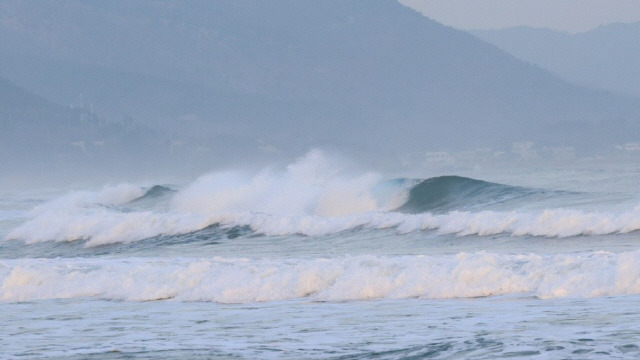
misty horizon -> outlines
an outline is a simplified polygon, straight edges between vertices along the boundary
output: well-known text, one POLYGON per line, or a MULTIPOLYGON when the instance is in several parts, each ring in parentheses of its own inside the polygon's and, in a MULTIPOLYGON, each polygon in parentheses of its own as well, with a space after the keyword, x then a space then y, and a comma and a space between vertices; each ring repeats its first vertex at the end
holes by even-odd
POLYGON ((437 167, 447 169, 527 161, 563 162, 598 157, 625 159, 634 156, 639 133, 640 99, 574 85, 543 68, 518 59, 462 31, 446 27, 394 1, 366 2, 297 2, 275 1, 265 5, 253 1, 180 4, 176 3, 104 4, 69 1, 64 11, 54 2, 32 3, 4 2, 0 54, 3 102, 2 112, 4 167, 15 173, 62 172, 81 174, 108 166, 115 173, 139 172, 160 175, 162 170, 196 174, 235 164, 286 163, 315 148, 336 151, 367 166, 400 172, 437 167))
POLYGON ((446 0, 134 0, 92 1, 78 0, 0 1, 0 359, 386 359, 636 359, 640 354, 640 186, 640 23, 604 25, 580 34, 521 27, 498 30, 464 30, 476 24, 486 27, 537 24, 573 29, 633 18, 637 4, 624 0, 601 2, 570 0, 446 0))

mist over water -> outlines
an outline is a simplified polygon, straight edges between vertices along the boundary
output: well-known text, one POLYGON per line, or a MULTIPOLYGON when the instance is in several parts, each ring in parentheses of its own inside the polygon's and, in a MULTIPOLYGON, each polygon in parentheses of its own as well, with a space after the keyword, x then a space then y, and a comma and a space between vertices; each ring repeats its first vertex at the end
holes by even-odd
MULTIPOLYGON (((640 293, 639 99, 567 83, 540 65, 523 62, 467 33, 440 24, 394 1, 279 0, 95 2, 0 2, 0 346, 1 359, 211 359, 356 359, 637 358, 640 352, 637 303, 640 293)), ((620 26, 607 36, 632 27, 620 26)))
POLYGON ((0 19, 0 147, 0 186, 30 188, 72 185, 82 188, 98 183, 137 182, 181 183, 212 169, 262 168, 267 163, 287 164, 312 147, 336 150, 375 170, 403 173, 436 165, 472 168, 479 164, 517 165, 520 161, 549 161, 559 164, 600 156, 618 160, 637 156, 639 100, 586 88, 562 81, 543 69, 519 60, 465 32, 442 25, 392 0, 369 3, 365 1, 277 1, 269 4, 253 0, 202 2, 188 4, 147 2, 138 5, 120 1, 103 4, 68 0, 63 8, 54 3, 4 2, 0 19))

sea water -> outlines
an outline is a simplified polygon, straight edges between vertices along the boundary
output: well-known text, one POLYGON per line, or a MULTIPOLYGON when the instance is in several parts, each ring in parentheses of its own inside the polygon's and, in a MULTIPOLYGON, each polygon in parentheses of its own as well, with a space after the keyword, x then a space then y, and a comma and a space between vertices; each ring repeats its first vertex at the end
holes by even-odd
POLYGON ((121 184, 74 191, 4 192, 0 198, 0 359, 119 359, 230 358, 345 359, 637 358, 640 354, 640 247, 638 240, 640 225, 640 165, 587 162, 555 167, 490 168, 410 177, 388 177, 372 172, 358 172, 317 150, 282 169, 267 169, 257 172, 215 171, 183 184, 121 184))

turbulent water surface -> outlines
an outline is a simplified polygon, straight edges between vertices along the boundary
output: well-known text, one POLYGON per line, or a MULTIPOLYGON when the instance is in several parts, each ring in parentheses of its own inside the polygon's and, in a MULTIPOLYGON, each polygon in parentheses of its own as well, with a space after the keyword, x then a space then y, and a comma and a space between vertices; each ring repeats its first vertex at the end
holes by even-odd
POLYGON ((528 169, 517 173, 476 170, 474 176, 443 176, 387 179, 374 173, 352 174, 320 152, 312 152, 282 171, 267 170, 254 174, 216 171, 187 184, 118 185, 83 191, 2 193, 0 199, 0 288, 0 354, 2 358, 118 359, 123 358, 291 358, 383 359, 452 358, 637 358, 640 354, 640 247, 637 240, 640 224, 639 170, 630 165, 575 165, 570 169, 528 169))

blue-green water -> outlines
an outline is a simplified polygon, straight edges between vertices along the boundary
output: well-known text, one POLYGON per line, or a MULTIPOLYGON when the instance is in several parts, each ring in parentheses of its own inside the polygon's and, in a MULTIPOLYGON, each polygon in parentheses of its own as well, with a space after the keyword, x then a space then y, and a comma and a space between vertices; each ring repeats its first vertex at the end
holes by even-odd
POLYGON ((638 169, 628 165, 586 165, 562 169, 479 170, 448 177, 385 177, 374 173, 354 174, 337 169, 328 159, 313 153, 281 171, 271 170, 258 173, 214 172, 188 183, 160 186, 127 184, 83 190, 10 192, 0 195, 0 358, 120 359, 127 358, 170 359, 178 358, 399 359, 444 358, 449 359, 542 358, 637 358, 640 352, 639 300, 640 292, 640 202, 638 169))

